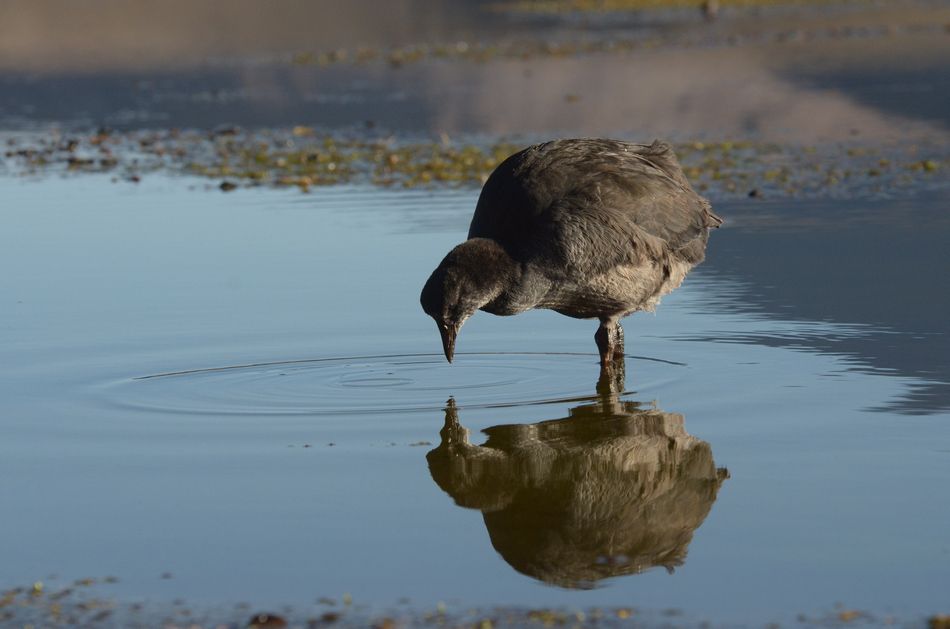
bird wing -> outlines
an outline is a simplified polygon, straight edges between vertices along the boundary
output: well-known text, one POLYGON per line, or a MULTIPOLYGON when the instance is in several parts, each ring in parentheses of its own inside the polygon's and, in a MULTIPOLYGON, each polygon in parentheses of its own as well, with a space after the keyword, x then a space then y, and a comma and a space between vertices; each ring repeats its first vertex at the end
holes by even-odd
POLYGON ((600 273, 620 264, 660 258, 675 252, 692 262, 701 260, 708 228, 716 226, 722 221, 712 213, 708 202, 692 190, 671 148, 666 143, 634 144, 611 140, 559 140, 531 147, 510 157, 494 171, 482 190, 468 236, 496 239, 517 260, 545 265, 551 274, 600 273))

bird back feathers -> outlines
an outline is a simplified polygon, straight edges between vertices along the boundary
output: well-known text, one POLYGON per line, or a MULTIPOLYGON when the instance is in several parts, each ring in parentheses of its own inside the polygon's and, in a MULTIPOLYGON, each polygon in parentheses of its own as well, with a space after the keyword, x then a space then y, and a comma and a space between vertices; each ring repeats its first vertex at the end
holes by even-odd
POLYGON ((621 264, 678 255, 693 263, 701 260, 709 227, 717 227, 723 221, 711 211, 709 202, 692 189, 670 145, 658 140, 649 145, 599 139, 556 140, 528 148, 506 159, 491 175, 482 190, 468 236, 496 239, 517 261, 545 265, 551 275, 602 272, 621 264))

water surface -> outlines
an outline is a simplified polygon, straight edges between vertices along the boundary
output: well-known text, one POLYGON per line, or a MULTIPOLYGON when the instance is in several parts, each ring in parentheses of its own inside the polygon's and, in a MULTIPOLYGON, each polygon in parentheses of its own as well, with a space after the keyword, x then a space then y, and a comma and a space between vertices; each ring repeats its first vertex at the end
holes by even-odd
POLYGON ((188 189, 187 181, 154 176, 137 187, 96 178, 1 181, 0 308, 0 503, 5 506, 0 583, 116 575, 111 592, 123 599, 309 604, 318 597, 351 592, 357 600, 386 607, 407 596, 415 605, 637 605, 652 609, 680 608, 699 616, 769 620, 844 603, 877 612, 912 614, 941 611, 950 577, 950 506, 945 480, 950 472, 947 280, 938 270, 950 236, 944 199, 932 198, 825 206, 793 202, 716 208, 730 221, 711 237, 708 260, 653 314, 628 318, 625 384, 599 387, 592 324, 541 311, 502 319, 481 312, 464 326, 455 365, 444 364, 438 334, 417 303, 420 286, 440 257, 464 235, 477 190, 409 191, 340 186, 306 193, 251 190, 232 195, 188 189))

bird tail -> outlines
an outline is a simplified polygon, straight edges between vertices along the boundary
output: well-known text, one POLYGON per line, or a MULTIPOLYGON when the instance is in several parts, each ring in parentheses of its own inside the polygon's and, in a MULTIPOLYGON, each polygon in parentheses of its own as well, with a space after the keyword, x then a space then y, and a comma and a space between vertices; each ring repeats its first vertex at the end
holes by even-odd
MULTIPOLYGON (((644 147, 641 152, 631 155, 650 165, 678 187, 692 194, 696 194, 685 175, 672 147, 667 143, 657 139, 650 145, 638 145, 644 147)), ((711 204, 707 199, 698 195, 701 200, 703 207, 703 214, 704 226, 708 228, 717 228, 723 224, 724 220, 712 211, 711 204)))

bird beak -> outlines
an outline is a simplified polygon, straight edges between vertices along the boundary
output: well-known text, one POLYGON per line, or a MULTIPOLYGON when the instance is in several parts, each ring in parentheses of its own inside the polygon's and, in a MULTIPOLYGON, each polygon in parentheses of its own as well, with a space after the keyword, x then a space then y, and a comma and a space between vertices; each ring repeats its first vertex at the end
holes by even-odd
POLYGON ((455 344, 459 326, 438 322, 437 323, 441 337, 444 351, 447 361, 451 363, 454 356, 455 344))

